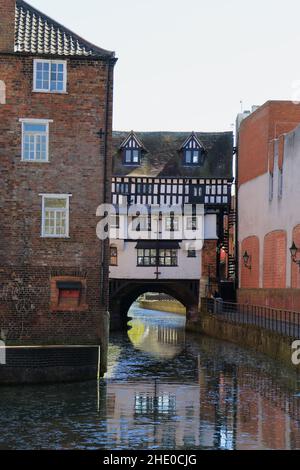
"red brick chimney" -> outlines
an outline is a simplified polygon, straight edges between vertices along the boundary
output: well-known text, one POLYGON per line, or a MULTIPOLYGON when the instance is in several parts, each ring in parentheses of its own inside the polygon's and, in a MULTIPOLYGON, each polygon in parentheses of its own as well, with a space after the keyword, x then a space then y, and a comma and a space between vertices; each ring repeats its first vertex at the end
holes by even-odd
POLYGON ((0 0, 0 52, 14 52, 14 46, 15 38, 14 40, 15 30, 15 16, 16 0, 0 0))

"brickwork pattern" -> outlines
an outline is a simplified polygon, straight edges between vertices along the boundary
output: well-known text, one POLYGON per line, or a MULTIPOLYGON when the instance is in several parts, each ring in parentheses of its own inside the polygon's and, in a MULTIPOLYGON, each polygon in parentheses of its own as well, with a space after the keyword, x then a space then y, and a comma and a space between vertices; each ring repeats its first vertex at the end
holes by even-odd
MULTIPOLYGON (((300 271, 299 266, 295 264, 297 263, 292 263, 291 268, 291 287, 300 289, 300 271)), ((294 228, 293 233, 293 240, 298 248, 300 248, 300 224, 294 228)), ((297 254, 297 259, 300 259, 300 253, 297 254)))
POLYGON ((285 231, 278 230, 270 233, 265 236, 264 243, 264 252, 263 275, 263 288, 286 288, 286 274, 287 252, 287 235, 285 231))
POLYGON ((13 52, 14 50, 15 23, 15 12, 16 0, 0 0, 0 52, 13 52))
POLYGON ((242 243, 240 264, 241 268, 241 288, 259 288, 259 264, 260 260, 259 245, 259 240, 257 236, 252 236, 245 239, 242 243), (246 251, 250 257, 249 264, 246 268, 244 261, 243 256, 246 251))
POLYGON ((216 248, 217 250, 217 241, 215 240, 205 240, 204 245, 202 251, 202 277, 207 277, 214 278, 216 277, 217 263, 216 248))
POLYGON ((33 56, 4 55, 0 53, 0 78, 6 85, 6 104, 0 106, 0 199, 1 203, 0 224, 0 276, 1 280, 0 307, 0 329, 6 330, 10 343, 47 344, 93 343, 103 340, 103 315, 108 311, 108 263, 109 255, 107 243, 103 243, 96 237, 96 208, 105 201, 110 202, 112 111, 113 89, 113 64, 103 60, 71 58, 67 60, 68 77, 67 94, 33 93, 33 56), (41 239, 42 193, 61 194, 72 194, 70 201, 70 239, 41 239), (52 276, 83 276, 86 280, 87 303, 88 307, 85 311, 51 312, 51 280, 52 276), (51 119, 49 126, 49 163, 21 162, 21 118, 51 119), (14 285, 18 293, 17 298, 8 298, 9 285, 14 285))
POLYGON ((292 131, 300 122, 300 108, 297 104, 287 101, 279 101, 277 102, 268 102, 253 113, 242 122, 239 135, 239 186, 267 172, 268 170, 269 143, 283 134, 292 131))

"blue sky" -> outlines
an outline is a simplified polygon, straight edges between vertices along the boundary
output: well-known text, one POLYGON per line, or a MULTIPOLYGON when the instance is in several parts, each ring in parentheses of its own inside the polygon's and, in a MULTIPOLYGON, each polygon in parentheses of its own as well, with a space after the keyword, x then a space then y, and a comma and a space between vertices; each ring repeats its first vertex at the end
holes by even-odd
POLYGON ((120 130, 152 130, 215 131, 230 130, 243 100, 243 108, 247 109, 253 104, 261 104, 270 99, 292 99, 295 95, 295 82, 300 80, 300 62, 298 53, 300 46, 300 0, 172 0, 86 0, 82 2, 71 0, 27 0, 34 6, 90 41, 106 49, 115 50, 119 60, 116 66, 115 81, 114 128, 120 130))

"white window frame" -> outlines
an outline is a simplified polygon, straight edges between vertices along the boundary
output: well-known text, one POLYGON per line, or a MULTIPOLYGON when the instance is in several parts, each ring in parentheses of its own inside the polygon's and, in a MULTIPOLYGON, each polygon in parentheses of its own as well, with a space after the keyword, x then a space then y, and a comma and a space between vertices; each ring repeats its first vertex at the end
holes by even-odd
POLYGON ((65 94, 67 93, 67 61, 63 60, 50 60, 38 59, 34 59, 33 84, 33 92, 44 93, 65 94), (36 88, 36 82, 37 64, 39 63, 48 63, 49 65, 49 86, 48 90, 36 88), (62 64, 64 68, 63 74, 64 78, 63 83, 63 90, 51 90, 51 65, 54 64, 58 64, 56 65, 62 64))
POLYGON ((69 221, 70 219, 69 215, 70 211, 70 199, 72 196, 72 194, 39 194, 42 198, 42 216, 41 237, 44 238, 70 238, 69 233, 69 221), (50 235, 45 233, 45 199, 62 199, 66 200, 66 234, 64 235, 56 235, 58 234, 50 235))
POLYGON ((179 223, 179 216, 166 216, 165 219, 165 230, 169 232, 169 231, 178 232, 180 224, 179 223), (173 226, 173 231, 172 228, 172 224, 173 226))
POLYGON ((39 119, 31 119, 23 118, 19 120, 21 122, 22 126, 22 132, 21 153, 21 159, 23 162, 30 163, 45 163, 49 162, 49 124, 53 122, 53 120, 39 119), (24 151, 24 137, 25 135, 24 124, 46 125, 46 160, 39 160, 35 158, 34 160, 29 160, 25 158, 24 151))

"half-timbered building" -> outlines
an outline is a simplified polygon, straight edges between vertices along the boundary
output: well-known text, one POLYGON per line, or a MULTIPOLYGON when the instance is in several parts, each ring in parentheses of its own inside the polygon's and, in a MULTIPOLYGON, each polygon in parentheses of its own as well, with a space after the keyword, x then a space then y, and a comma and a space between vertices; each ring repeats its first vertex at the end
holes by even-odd
MULTIPOLYGON (((234 260, 229 253, 229 232, 234 220, 234 214, 231 210, 233 137, 231 132, 212 133, 158 132, 113 132, 113 159, 112 202, 116 210, 115 219, 111 226, 116 229, 124 228, 122 221, 124 207, 132 207, 142 205, 147 208, 160 207, 156 222, 150 211, 131 215, 133 219, 139 215, 135 230, 142 233, 136 238, 132 238, 123 230, 123 237, 113 236, 111 240, 110 287, 114 316, 120 310, 127 310, 135 296, 148 290, 164 292, 176 297, 187 306, 188 316, 192 317, 200 296, 208 295, 219 288, 218 281, 227 281, 234 277, 234 260), (191 241, 185 244, 180 228, 180 220, 184 220, 185 228, 193 230, 197 227, 196 205, 202 207, 204 216, 203 243, 200 248, 191 241), (182 218, 180 208, 188 206, 193 208, 190 216, 182 218), (172 235, 164 236, 165 231, 169 231, 172 235), (167 207, 166 213, 160 208, 167 207), (152 236, 147 235, 152 229, 152 236), (114 304, 114 299, 121 307, 114 304)), ((116 318, 112 323, 118 323, 120 319, 116 318)))

